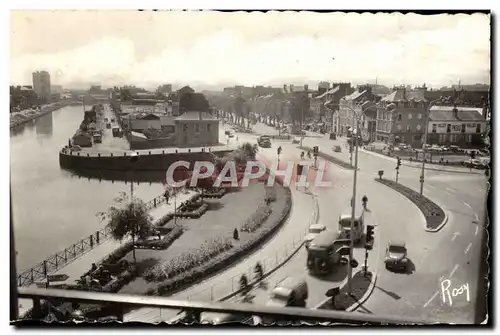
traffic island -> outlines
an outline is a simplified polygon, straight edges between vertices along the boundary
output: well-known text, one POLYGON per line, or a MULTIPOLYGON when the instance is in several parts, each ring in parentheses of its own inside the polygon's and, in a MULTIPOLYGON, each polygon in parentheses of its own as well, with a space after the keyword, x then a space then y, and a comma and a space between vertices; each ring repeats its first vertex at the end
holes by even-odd
POLYGON ((448 219, 446 214, 442 208, 432 201, 426 197, 411 189, 401 184, 394 181, 380 178, 375 178, 376 181, 389 187, 398 192, 407 198, 415 204, 420 210, 424 216, 426 223, 425 227, 426 231, 432 232, 436 232, 440 230, 446 223, 448 219))
POLYGON ((365 271, 357 271, 352 278, 352 292, 350 296, 348 293, 348 286, 347 282, 341 287, 339 293, 332 299, 330 299, 317 308, 320 309, 345 311, 350 311, 352 307, 356 307, 366 299, 373 289, 372 279, 377 278, 373 273, 368 271, 365 276, 365 271))

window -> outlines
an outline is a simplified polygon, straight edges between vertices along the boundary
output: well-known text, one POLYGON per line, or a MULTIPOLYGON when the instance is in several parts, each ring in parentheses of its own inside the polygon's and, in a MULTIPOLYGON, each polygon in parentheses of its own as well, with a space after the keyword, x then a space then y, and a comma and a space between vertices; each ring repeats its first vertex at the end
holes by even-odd
POLYGON ((418 113, 417 117, 419 118, 417 119, 422 119, 422 113, 418 113))
POLYGON ((199 133, 199 125, 197 122, 194 126, 194 131, 195 133, 199 133))
POLYGON ((444 134, 440 134, 439 137, 438 141, 440 142, 438 143, 444 143, 445 139, 445 135, 444 134))
POLYGON ((411 127, 412 126, 408 125, 406 127, 406 132, 411 132, 411 127))
POLYGON ((452 132, 451 131, 451 124, 447 124, 446 131, 448 133, 452 132))
POLYGON ((464 133, 466 132, 466 124, 462 124, 461 127, 461 132, 464 133))
POLYGON ((412 115, 410 112, 408 115, 408 119, 412 119, 412 115))
POLYGON ((397 126, 397 130, 400 131, 402 130, 402 127, 399 123, 397 126))
POLYGON ((476 124, 476 133, 481 133, 481 124, 477 123, 479 124, 476 124))
POLYGON ((437 132, 437 128, 436 124, 433 124, 432 127, 432 133, 436 133, 437 132))
POLYGON ((401 121, 402 119, 402 114, 398 114, 398 121, 401 121))
POLYGON ((466 141, 469 143, 473 142, 472 141, 472 134, 467 134, 466 137, 466 141))
POLYGON ((421 125, 420 124, 416 126, 416 130, 419 131, 421 131, 421 125))
POLYGON ((207 131, 210 132, 211 130, 211 124, 207 124, 207 131))
POLYGON ((457 135, 455 134, 451 134, 450 137, 450 142, 455 143, 457 140, 457 135))

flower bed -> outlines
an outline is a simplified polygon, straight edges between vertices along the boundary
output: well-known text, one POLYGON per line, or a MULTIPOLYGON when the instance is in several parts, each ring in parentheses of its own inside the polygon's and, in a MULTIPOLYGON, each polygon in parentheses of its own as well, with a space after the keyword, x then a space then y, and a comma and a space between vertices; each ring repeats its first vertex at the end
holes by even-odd
POLYGON ((197 266, 200 266, 221 253, 228 250, 233 247, 231 239, 227 238, 217 238, 204 243, 198 248, 185 251, 178 257, 162 264, 156 266, 148 270, 143 276, 146 281, 161 281, 172 278, 197 266))
MULTIPOLYGON (((330 162, 346 169, 354 169, 354 168, 351 164, 347 163, 340 159, 332 156, 320 151, 318 154, 318 156, 330 162)), ((312 151, 312 148, 305 146, 304 146, 300 149, 307 151, 312 151)))
POLYGON ((215 191, 205 191, 203 195, 203 198, 217 198, 219 199, 227 193, 226 188, 220 188, 219 190, 215 191))
POLYGON ((184 218, 200 218, 208 209, 208 204, 204 203, 202 203, 199 207, 194 210, 189 211, 179 212, 177 213, 177 217, 184 218))
POLYGON ((200 266, 185 272, 173 278, 167 280, 162 283, 155 289, 150 289, 145 293, 148 295, 160 295, 160 296, 172 294, 183 289, 204 278, 223 269, 244 257, 272 235, 287 219, 292 205, 290 188, 286 188, 286 202, 279 219, 270 227, 263 229, 255 234, 255 238, 236 248, 231 249, 231 252, 225 253, 216 257, 200 266))
POLYGON ((158 220, 155 225, 157 228, 165 226, 170 220, 174 218, 174 214, 173 213, 169 213, 165 215, 158 220))
POLYGON ((390 187, 403 195, 413 202, 422 212, 426 220, 426 225, 427 229, 435 230, 439 228, 446 216, 442 208, 426 197, 421 195, 417 192, 401 184, 395 182, 391 180, 375 178, 376 181, 390 187))
POLYGON ((171 231, 160 240, 156 240, 138 241, 136 244, 136 248, 143 249, 164 250, 168 248, 171 244, 183 234, 184 230, 182 227, 176 226, 175 228, 171 229, 171 231))
POLYGON ((245 222, 242 226, 241 230, 245 232, 249 232, 251 233, 257 230, 265 221, 270 215, 272 211, 271 207, 265 203, 260 205, 259 206, 254 214, 248 219, 245 222))

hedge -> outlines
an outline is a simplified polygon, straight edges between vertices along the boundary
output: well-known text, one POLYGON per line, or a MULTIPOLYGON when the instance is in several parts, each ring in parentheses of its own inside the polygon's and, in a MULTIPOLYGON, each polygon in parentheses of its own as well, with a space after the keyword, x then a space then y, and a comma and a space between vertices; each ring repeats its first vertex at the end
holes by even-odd
POLYGON ((183 234, 184 230, 181 226, 176 226, 166 235, 160 240, 154 240, 140 241, 136 243, 136 248, 143 249, 165 250, 177 239, 183 234))
POLYGON ((260 205, 250 218, 247 219, 243 224, 241 230, 246 232, 250 232, 251 233, 257 230, 267 219, 270 215, 272 211, 271 207, 265 203, 260 205))
MULTIPOLYGON (((318 156, 330 162, 346 169, 354 169, 354 168, 351 164, 347 163, 340 159, 327 154, 323 152, 319 151, 318 156)), ((301 149, 304 150, 308 151, 312 151, 312 148, 306 146, 302 146, 301 149)))

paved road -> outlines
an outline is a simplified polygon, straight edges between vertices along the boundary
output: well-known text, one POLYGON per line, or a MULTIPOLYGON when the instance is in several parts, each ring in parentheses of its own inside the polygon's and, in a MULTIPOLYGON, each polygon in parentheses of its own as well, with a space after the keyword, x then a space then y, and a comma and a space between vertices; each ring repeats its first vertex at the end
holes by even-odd
MULTIPOLYGON (((384 251, 379 254, 379 278, 373 295, 360 310, 369 313, 392 314, 414 316, 417 311, 424 319, 441 320, 447 322, 473 322, 479 267, 481 263, 480 248, 484 233, 483 216, 486 198, 486 178, 480 174, 462 174, 428 170, 425 175, 424 194, 443 208, 449 217, 448 222, 441 231, 434 233, 424 231, 424 218, 418 209, 408 200, 396 192, 373 181, 379 170, 385 170, 385 178, 395 178, 395 161, 359 151, 358 195, 366 194, 369 199, 368 207, 373 209, 380 224, 376 231, 382 252, 390 239, 402 239, 406 241, 410 258, 415 266, 413 274, 397 274, 387 271, 383 266, 384 251), (448 278, 452 279, 452 288, 468 282, 470 293, 470 302, 466 302, 465 295, 454 298, 452 306, 443 303, 439 292, 441 282, 448 278)), ((334 175, 334 189, 339 186, 338 193, 344 193, 344 200, 339 201, 347 204, 352 193, 352 171, 328 167, 334 175)), ((420 170, 403 166, 400 171, 399 179, 401 183, 417 191, 420 186, 419 180, 420 170)), ((320 220, 326 217, 335 218, 338 214, 334 204, 336 199, 332 197, 323 197, 318 193, 318 199, 320 203, 320 220), (328 199, 324 205, 322 198, 328 199)), ((321 147, 327 143, 305 138, 304 144, 310 146, 315 143, 321 147)), ((280 144, 284 151, 294 150, 294 145, 280 144)), ((260 150, 275 154, 276 147, 260 150)), ((344 152, 341 157, 348 158, 348 154, 344 152)))

